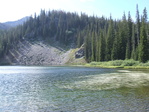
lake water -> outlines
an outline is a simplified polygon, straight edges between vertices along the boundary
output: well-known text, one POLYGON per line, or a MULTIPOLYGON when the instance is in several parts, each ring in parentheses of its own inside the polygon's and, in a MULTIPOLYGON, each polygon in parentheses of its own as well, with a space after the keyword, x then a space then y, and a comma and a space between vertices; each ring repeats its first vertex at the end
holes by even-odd
POLYGON ((149 71, 141 71, 110 69, 103 69, 75 67, 19 67, 11 66, 13 67, 6 66, 8 67, 0 67, 0 112, 149 112, 149 71))

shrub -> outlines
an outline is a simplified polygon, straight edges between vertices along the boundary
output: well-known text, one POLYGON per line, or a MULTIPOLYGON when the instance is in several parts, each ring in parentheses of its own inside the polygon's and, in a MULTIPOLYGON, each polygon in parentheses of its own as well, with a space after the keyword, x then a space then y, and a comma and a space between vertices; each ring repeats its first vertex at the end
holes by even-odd
POLYGON ((131 59, 129 60, 124 60, 122 66, 135 66, 139 64, 139 61, 136 61, 131 59))
POLYGON ((101 62, 91 62, 90 65, 101 65, 103 63, 101 62))
POLYGON ((140 63, 139 66, 149 66, 149 61, 146 63, 140 63))
POLYGON ((116 60, 114 61, 110 61, 112 67, 113 66, 121 66, 123 62, 123 60, 116 60))
POLYGON ((138 61, 132 60, 134 59, 130 59, 128 60, 116 60, 112 61, 100 62, 91 62, 90 65, 99 66, 97 65, 102 66, 118 66, 122 67, 127 66, 149 66, 149 61, 146 63, 141 63, 138 61))

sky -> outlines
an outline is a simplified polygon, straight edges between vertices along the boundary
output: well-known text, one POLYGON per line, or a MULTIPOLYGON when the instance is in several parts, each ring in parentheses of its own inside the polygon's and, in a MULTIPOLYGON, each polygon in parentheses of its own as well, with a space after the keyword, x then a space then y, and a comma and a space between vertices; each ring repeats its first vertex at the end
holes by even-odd
POLYGON ((113 19, 121 19, 123 15, 124 11, 127 17, 129 10, 133 20, 135 20, 136 10, 136 4, 138 4, 140 14, 142 14, 144 8, 146 7, 148 12, 149 12, 149 7, 148 9, 149 3, 149 1, 147 0, 1 0, 0 13, 0 22, 13 21, 20 19, 26 16, 30 16, 33 15, 33 17, 35 13, 38 15, 40 13, 41 9, 45 9, 47 11, 55 9, 56 10, 62 10, 72 12, 77 12, 78 14, 81 12, 85 13, 91 16, 93 15, 99 17, 104 16, 108 18, 110 17, 110 13, 111 14, 113 19))

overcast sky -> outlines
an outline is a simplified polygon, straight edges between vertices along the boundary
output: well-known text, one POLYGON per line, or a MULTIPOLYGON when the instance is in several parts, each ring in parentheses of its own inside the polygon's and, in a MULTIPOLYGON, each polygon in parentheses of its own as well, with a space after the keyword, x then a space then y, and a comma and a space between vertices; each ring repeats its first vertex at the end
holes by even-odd
POLYGON ((136 4, 138 4, 140 13, 141 15, 145 6, 146 7, 148 12, 149 12, 148 8, 149 4, 149 0, 2 0, 0 4, 1 4, 0 9, 0 22, 12 21, 17 20, 23 17, 27 16, 34 15, 35 11, 38 15, 41 9, 44 9, 48 11, 49 9, 52 10, 52 9, 68 11, 72 12, 76 12, 81 13, 79 12, 84 12, 89 15, 93 15, 101 17, 102 15, 106 17, 109 17, 111 12, 113 19, 121 19, 121 17, 122 17, 124 10, 127 16, 128 12, 129 11, 130 11, 132 18, 135 19, 136 9, 136 4))

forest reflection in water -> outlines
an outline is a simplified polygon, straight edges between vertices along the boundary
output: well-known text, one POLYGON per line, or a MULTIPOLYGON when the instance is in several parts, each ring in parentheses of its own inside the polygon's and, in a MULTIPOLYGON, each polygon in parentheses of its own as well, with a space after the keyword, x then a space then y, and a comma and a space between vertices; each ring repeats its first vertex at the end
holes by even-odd
POLYGON ((149 71, 138 71, 128 70, 106 69, 89 68, 67 67, 9 67, 0 67, 0 111, 3 112, 7 111, 12 112, 32 111, 37 112, 61 112, 59 111, 70 112, 96 111, 103 112, 108 111, 112 112, 121 111, 125 111, 132 112, 130 111, 141 112, 145 112, 149 111, 149 71))

